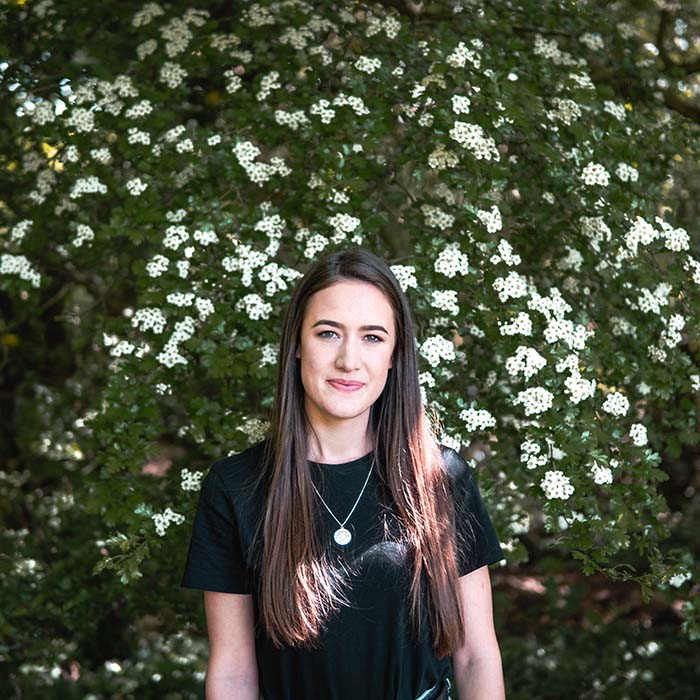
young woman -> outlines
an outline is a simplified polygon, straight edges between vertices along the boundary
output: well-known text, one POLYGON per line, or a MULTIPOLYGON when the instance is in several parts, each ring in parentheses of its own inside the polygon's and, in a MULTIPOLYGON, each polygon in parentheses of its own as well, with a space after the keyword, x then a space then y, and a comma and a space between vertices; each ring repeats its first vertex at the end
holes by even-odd
POLYGON ((452 677, 459 700, 499 700, 505 697, 499 647, 494 630, 488 564, 505 559, 470 467, 455 450, 439 444, 421 400, 413 320, 406 297, 386 262, 363 248, 329 253, 313 264, 294 289, 282 328, 275 399, 268 437, 239 453, 215 462, 202 483, 182 585, 203 590, 211 652, 206 677, 206 700, 406 700, 447 699, 452 677))

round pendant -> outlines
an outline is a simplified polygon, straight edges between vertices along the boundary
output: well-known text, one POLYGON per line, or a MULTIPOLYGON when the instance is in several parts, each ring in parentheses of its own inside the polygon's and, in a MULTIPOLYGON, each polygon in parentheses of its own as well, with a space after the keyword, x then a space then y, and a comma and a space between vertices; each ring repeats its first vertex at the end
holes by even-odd
POLYGON ((334 540, 340 545, 344 545, 348 544, 351 540, 352 536, 349 530, 343 527, 342 527, 334 532, 334 540))

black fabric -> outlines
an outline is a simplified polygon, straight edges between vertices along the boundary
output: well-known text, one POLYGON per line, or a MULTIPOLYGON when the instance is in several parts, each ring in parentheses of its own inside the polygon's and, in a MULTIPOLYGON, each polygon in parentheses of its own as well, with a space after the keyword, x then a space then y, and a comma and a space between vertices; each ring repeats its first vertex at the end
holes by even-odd
MULTIPOLYGON (((349 573, 348 595, 353 607, 343 607, 329 618, 318 650, 275 647, 264 632, 255 592, 257 584, 256 572, 247 569, 245 553, 249 551, 263 501, 259 493, 245 493, 241 486, 257 468, 263 450, 263 440, 240 453, 216 462, 203 479, 181 587, 253 595, 256 629, 256 650, 260 688, 265 700, 296 700, 315 697, 320 700, 413 700, 453 672, 450 656, 440 661, 432 651, 426 612, 424 616, 423 637, 418 644, 412 637, 408 599, 410 563, 407 547, 398 539, 383 541, 382 513, 390 513, 382 504, 376 466, 372 472, 365 491, 346 527, 352 534, 352 542, 340 547, 331 538, 338 525, 320 502, 322 532, 326 532, 332 559, 349 573)), ((442 445, 456 506, 460 576, 505 558, 469 464, 454 450, 442 445)), ((329 507, 342 523, 356 501, 371 465, 371 454, 347 463, 328 465, 310 462, 314 482, 329 507)))

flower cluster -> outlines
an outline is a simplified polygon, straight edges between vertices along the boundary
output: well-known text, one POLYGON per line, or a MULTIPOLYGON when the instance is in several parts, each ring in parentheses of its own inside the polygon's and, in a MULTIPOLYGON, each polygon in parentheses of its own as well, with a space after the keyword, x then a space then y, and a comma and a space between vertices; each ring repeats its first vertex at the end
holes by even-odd
POLYGON ((595 185, 608 186, 610 178, 610 175, 602 165, 597 163, 588 163, 583 170, 581 174, 581 178, 586 185, 595 185))
POLYGON ((539 483, 544 492, 546 499, 552 499, 557 498, 566 500, 573 494, 575 490, 568 477, 564 475, 562 471, 557 470, 547 471, 544 477, 539 483))
POLYGON ((134 196, 137 196, 144 192, 148 186, 148 184, 144 182, 138 177, 127 181, 125 185, 130 194, 134 196))
POLYGON ((692 579, 692 574, 687 571, 679 573, 673 576, 669 579, 669 584, 675 587, 679 587, 686 581, 692 579))
POLYGON ((164 536, 168 528, 172 523, 177 524, 182 524, 185 520, 184 516, 175 512, 171 508, 167 507, 163 513, 156 513, 152 515, 152 519, 154 522, 157 535, 164 536))
POLYGON ((589 49, 594 50, 601 50, 604 48, 604 44, 602 36, 598 33, 594 33, 586 32, 579 37, 579 41, 585 44, 589 49))
POLYGON ((497 206, 493 205, 489 211, 482 210, 478 210, 477 217, 486 228, 489 233, 494 233, 500 231, 502 227, 502 221, 500 212, 497 206))
POLYGON ((201 482, 205 472, 199 471, 191 471, 184 467, 181 471, 181 489, 187 491, 198 491, 201 487, 201 482))
POLYGON ((591 467, 591 476, 594 482, 599 485, 608 484, 612 483, 613 479, 612 476, 612 472, 609 468, 594 461, 591 467))
POLYGON ((260 149, 249 141, 236 143, 232 150, 239 163, 253 183, 261 185, 270 180, 273 175, 277 173, 283 176, 289 175, 292 171, 286 165, 283 159, 279 157, 274 157, 270 158, 270 163, 258 162, 255 160, 260 153, 260 149))
POLYGON ((160 309, 155 308, 146 308, 138 309, 133 315, 131 319, 131 326, 142 331, 151 330, 157 334, 163 333, 166 323, 166 318, 160 309))
POLYGON ((92 175, 84 178, 79 178, 74 182, 68 197, 72 199, 76 199, 87 193, 96 193, 107 194, 107 186, 99 180, 97 176, 92 175))
POLYGON ((454 316, 459 313, 459 306, 457 302, 457 292, 453 290, 436 290, 432 292, 431 299, 431 305, 436 308, 446 311, 454 316))
POLYGON ((453 128, 448 132, 451 138, 467 148, 477 160, 481 159, 500 161, 500 155, 492 137, 486 135, 483 129, 480 125, 455 120, 453 128))
POLYGON ((26 235, 31 229, 33 221, 29 219, 25 219, 18 222, 13 226, 10 232, 10 240, 14 243, 19 243, 23 241, 26 235))
POLYGON ((545 465, 548 460, 548 455, 542 452, 541 446, 536 442, 532 440, 526 440, 521 443, 520 448, 521 449, 520 460, 525 466, 529 470, 535 469, 536 467, 545 465))
POLYGON ((72 246, 78 247, 82 246, 85 241, 91 242, 94 238, 94 232, 90 226, 83 224, 78 224, 76 231, 77 231, 76 235, 72 242, 72 246))
POLYGON ((195 322, 192 317, 186 316, 183 320, 176 322, 174 331, 159 354, 156 358, 158 362, 170 368, 178 364, 187 365, 187 360, 179 351, 179 344, 190 338, 195 333, 195 322))
POLYGON ((523 346, 519 346, 516 350, 515 354, 508 358, 505 363, 506 370, 510 376, 515 377, 522 375, 526 380, 529 379, 542 369, 547 363, 546 359, 533 348, 523 346))
POLYGON ((551 408, 553 404, 553 394, 543 387, 532 387, 519 392, 513 400, 513 405, 522 405, 525 414, 529 416, 541 414, 551 408))
POLYGON ((555 97, 552 101, 554 109, 546 112, 548 119, 561 121, 568 126, 574 121, 580 117, 582 113, 579 104, 573 100, 555 97))
POLYGON ((496 426, 496 419, 491 413, 483 409, 468 408, 461 411, 459 415, 459 419, 464 422, 466 430, 469 432, 482 431, 496 426))
POLYGON ((14 255, 5 253, 0 256, 0 274, 16 274, 22 279, 29 281, 35 287, 39 287, 41 276, 32 266, 28 259, 23 255, 14 255))
POLYGON ((509 323, 505 323, 499 320, 498 322, 500 334, 504 336, 517 335, 532 336, 533 326, 530 316, 525 311, 520 311, 509 323))
POLYGON ((630 428, 630 439, 632 440, 632 444, 636 445, 638 447, 644 447, 647 443, 647 430, 645 426, 641 423, 634 423, 630 428))
POLYGON ((272 305, 264 300, 256 293, 252 293, 246 295, 241 299, 236 302, 235 307, 238 310, 244 309, 249 318, 253 320, 269 319, 272 309, 272 305))
POLYGON ((606 396, 601 408, 603 411, 619 417, 626 415, 628 412, 630 407, 630 403, 627 397, 622 393, 618 391, 610 391, 606 396))
POLYGON ((169 88, 174 89, 181 85, 184 79, 187 75, 187 71, 178 64, 171 62, 165 62, 161 67, 159 75, 160 82, 165 83, 169 88))
POLYGON ((268 74, 263 76, 260 83, 260 89, 256 94, 257 101, 262 102, 271 94, 273 90, 281 88, 283 86, 279 81, 280 73, 275 70, 271 70, 268 74))
POLYGON ((95 128, 95 114, 91 109, 77 107, 72 109, 66 119, 66 124, 75 128, 77 132, 85 133, 88 132, 92 132, 95 128))
POLYGON ((499 298, 501 302, 505 302, 512 298, 520 298, 526 296, 527 292, 527 285, 526 278, 522 275, 514 271, 509 271, 508 275, 504 278, 497 278, 493 283, 493 287, 498 293, 499 298))
POLYGON ((417 288, 418 284, 415 274, 415 266, 394 265, 390 266, 392 272, 401 286, 403 292, 406 292, 409 287, 417 288))
POLYGON ((424 204, 420 207, 425 219, 426 226, 444 231, 452 227, 455 218, 454 215, 448 213, 438 207, 428 204, 424 204))
MULTIPOLYGON (((447 56, 445 60, 448 65, 455 67, 465 67, 466 63, 470 62, 477 71, 481 64, 481 60, 477 51, 469 49, 465 43, 460 41, 452 53, 447 56)), ((475 49, 479 49, 483 48, 483 43, 478 39, 473 39, 470 43, 475 49)))
POLYGON ((495 265, 502 262, 508 266, 513 266, 521 264, 521 256, 513 252, 513 248, 509 241, 505 239, 500 239, 497 249, 499 254, 491 255, 490 262, 495 265))
POLYGON ((439 254, 435 261, 434 266, 435 271, 444 275, 449 278, 453 278, 456 274, 464 275, 468 274, 468 259, 466 255, 459 250, 458 244, 453 242, 447 244, 439 254))
POLYGON ((453 342, 439 335, 435 335, 428 338, 420 345, 420 353, 428 362, 433 367, 437 367, 441 360, 455 360, 455 350, 453 342))
POLYGON ((427 160, 429 167, 436 170, 443 170, 456 167, 459 163, 459 157, 452 151, 447 149, 444 144, 440 143, 430 153, 427 160))
POLYGON ((453 95, 451 99, 452 101, 452 109, 454 113, 459 114, 468 114, 470 110, 470 105, 471 103, 469 98, 465 96, 459 95, 453 95))
POLYGON ((639 174, 637 169, 631 166, 624 163, 620 163, 616 168, 615 173, 618 178, 622 181, 627 182, 637 182, 638 180, 639 174))
POLYGON ((618 121, 622 121, 626 119, 627 114, 624 106, 608 100, 603 102, 603 110, 608 113, 615 117, 618 121))
POLYGON ((362 55, 354 64, 355 68, 361 71, 369 74, 373 73, 381 67, 381 61, 377 58, 369 58, 362 55))

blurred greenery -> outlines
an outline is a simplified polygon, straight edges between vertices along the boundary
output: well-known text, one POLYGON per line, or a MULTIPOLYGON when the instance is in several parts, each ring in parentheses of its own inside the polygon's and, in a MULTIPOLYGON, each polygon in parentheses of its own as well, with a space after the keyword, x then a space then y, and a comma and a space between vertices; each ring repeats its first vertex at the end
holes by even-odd
POLYGON ((198 480, 214 460, 242 449, 264 435, 272 396, 280 321, 295 280, 321 251, 361 244, 386 258, 406 289, 418 322, 421 385, 445 428, 442 438, 471 460, 508 560, 491 568, 495 612, 508 698, 694 698, 697 691, 700 602, 698 554, 700 291, 698 150, 700 45, 700 6, 642 0, 606 3, 545 0, 345 3, 90 3, 30 0, 0 3, 0 358, 3 404, 0 431, 0 686, 6 698, 202 698, 208 650, 201 593, 179 589, 198 480))

